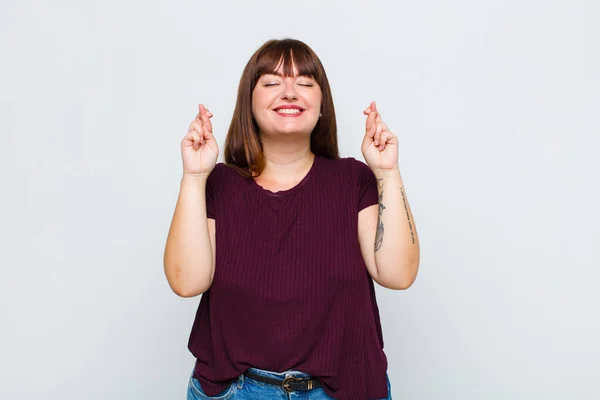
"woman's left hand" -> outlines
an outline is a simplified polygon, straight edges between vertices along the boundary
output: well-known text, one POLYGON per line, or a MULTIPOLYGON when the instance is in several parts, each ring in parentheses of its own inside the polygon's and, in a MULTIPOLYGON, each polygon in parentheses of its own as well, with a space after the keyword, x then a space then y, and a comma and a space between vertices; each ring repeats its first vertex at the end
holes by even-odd
POLYGON ((362 112, 367 115, 366 126, 366 132, 362 143, 361 150, 365 160, 368 165, 373 171, 380 170, 392 170, 398 168, 398 139, 393 133, 389 131, 387 126, 382 120, 379 111, 377 110, 375 102, 371 102, 368 108, 362 112))

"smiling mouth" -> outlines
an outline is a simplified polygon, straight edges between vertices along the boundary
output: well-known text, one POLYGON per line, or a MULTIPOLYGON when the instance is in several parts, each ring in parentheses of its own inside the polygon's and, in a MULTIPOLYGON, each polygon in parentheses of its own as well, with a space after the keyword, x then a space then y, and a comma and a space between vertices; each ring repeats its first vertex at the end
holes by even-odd
POLYGON ((280 108, 273 110, 273 111, 282 116, 297 116, 301 114, 305 111, 304 109, 292 108, 280 108))

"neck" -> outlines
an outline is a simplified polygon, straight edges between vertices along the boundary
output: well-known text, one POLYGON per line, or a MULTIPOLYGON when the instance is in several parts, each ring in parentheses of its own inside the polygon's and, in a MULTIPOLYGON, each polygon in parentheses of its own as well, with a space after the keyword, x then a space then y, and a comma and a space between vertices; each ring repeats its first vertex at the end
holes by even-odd
POLYGON ((306 141, 291 143, 292 142, 284 143, 271 141, 263 137, 262 143, 263 145, 263 152, 265 159, 265 168, 260 176, 264 179, 283 181, 288 181, 293 180, 299 175, 304 175, 311 167, 315 156, 310 149, 310 141, 306 141))

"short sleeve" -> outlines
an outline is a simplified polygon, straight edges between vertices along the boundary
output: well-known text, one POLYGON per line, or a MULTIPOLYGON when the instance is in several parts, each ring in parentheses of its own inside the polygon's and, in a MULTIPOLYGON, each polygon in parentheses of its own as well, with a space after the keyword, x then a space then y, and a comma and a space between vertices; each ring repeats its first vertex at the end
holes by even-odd
POLYGON ((217 168, 215 167, 208 176, 206 184, 206 190, 205 194, 206 202, 206 208, 207 218, 215 219, 215 189, 217 185, 217 168))
POLYGON ((355 181, 357 182, 359 191, 358 198, 358 212, 367 207, 378 203, 378 190, 376 177, 368 165, 363 162, 358 160, 353 160, 356 165, 357 177, 355 181))

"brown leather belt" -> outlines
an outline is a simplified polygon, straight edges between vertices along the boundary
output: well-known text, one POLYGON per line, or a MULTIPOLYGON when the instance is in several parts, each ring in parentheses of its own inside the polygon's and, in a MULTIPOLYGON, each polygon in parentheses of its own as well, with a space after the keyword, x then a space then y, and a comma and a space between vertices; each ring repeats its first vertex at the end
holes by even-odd
POLYGON ((279 379, 256 374, 251 371, 247 371, 244 375, 254 380, 273 385, 280 387, 287 392, 311 390, 311 389, 321 387, 321 385, 319 381, 315 379, 303 378, 299 377, 289 376, 284 379, 279 379))

